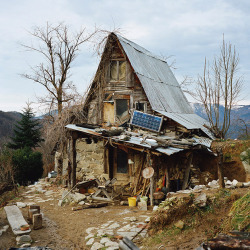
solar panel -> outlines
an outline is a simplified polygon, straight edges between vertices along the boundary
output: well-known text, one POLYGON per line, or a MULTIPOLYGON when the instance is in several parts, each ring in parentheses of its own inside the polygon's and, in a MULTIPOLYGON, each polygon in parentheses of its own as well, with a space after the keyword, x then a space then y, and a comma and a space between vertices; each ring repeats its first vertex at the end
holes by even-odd
POLYGON ((133 114, 132 120, 131 121, 131 125, 137 126, 143 128, 153 131, 159 132, 162 124, 162 117, 158 117, 153 115, 151 115, 135 110, 133 114))

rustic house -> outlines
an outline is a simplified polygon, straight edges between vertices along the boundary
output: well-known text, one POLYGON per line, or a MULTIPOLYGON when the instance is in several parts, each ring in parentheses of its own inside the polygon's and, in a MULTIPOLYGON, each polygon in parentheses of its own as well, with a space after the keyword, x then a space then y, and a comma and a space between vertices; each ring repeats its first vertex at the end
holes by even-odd
POLYGON ((149 180, 143 178, 142 171, 149 166, 154 169, 153 179, 155 188, 171 190, 185 189, 187 185, 201 183, 214 178, 202 170, 202 163, 211 152, 210 147, 213 137, 206 121, 194 113, 174 75, 166 61, 154 55, 140 46, 112 32, 108 37, 95 77, 89 89, 83 110, 86 120, 84 124, 70 124, 66 126, 70 134, 68 147, 63 157, 63 175, 67 175, 72 185, 81 180, 105 177, 107 179, 117 178, 115 185, 122 187, 128 186, 132 193, 145 192, 149 184, 149 180))

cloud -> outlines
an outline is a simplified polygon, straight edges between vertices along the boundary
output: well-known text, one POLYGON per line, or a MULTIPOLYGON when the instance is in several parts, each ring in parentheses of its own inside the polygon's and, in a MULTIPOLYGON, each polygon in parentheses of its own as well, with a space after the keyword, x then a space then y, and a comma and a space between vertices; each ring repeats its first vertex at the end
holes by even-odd
MULTIPOLYGON (((250 66, 249 57, 250 50, 249 45, 250 32, 248 28, 250 21, 249 11, 250 3, 246 1, 223 0, 219 1, 213 0, 208 1, 192 0, 188 1, 184 0, 173 1, 169 0, 148 1, 130 0, 94 0, 90 1, 84 0, 45 0, 41 1, 27 0, 19 1, 2 1, 0 12, 0 32, 1 36, 0 43, 0 109, 9 110, 21 110, 28 98, 35 101, 35 94, 44 94, 45 90, 40 86, 22 78, 17 74, 29 71, 29 65, 36 65, 41 59, 38 55, 25 52, 17 43, 28 43, 32 40, 27 31, 31 30, 35 26, 44 26, 47 22, 56 23, 62 21, 70 25, 73 30, 79 30, 82 26, 92 31, 95 25, 104 29, 111 30, 118 27, 122 29, 123 35, 156 54, 175 55, 177 69, 175 73, 179 80, 185 75, 189 75, 195 78, 202 70, 205 56, 211 60, 219 51, 223 33, 226 41, 232 41, 240 55, 240 69, 244 76, 249 90, 249 70, 250 66)), ((97 68, 98 61, 89 48, 84 46, 72 69, 72 78, 81 92, 87 88, 97 68)), ((246 92, 250 97, 250 92, 246 92)))

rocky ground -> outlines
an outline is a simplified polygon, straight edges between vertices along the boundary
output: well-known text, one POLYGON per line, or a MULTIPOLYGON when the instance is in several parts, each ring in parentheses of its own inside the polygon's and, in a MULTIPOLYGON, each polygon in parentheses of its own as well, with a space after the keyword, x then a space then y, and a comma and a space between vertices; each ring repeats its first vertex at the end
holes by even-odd
MULTIPOLYGON (((143 229, 146 224, 145 220, 151 215, 151 211, 140 211, 136 208, 132 208, 127 206, 109 206, 100 208, 96 208, 74 211, 72 211, 72 205, 58 206, 58 201, 60 200, 65 189, 50 184, 42 180, 36 185, 32 185, 25 188, 18 198, 10 203, 17 204, 21 210, 26 220, 27 218, 28 210, 27 206, 36 204, 41 206, 41 212, 43 215, 43 228, 38 230, 32 230, 30 234, 32 241, 31 246, 46 246, 52 249, 119 249, 118 244, 120 236, 126 236, 130 239, 135 238, 134 241, 140 243, 147 233, 147 229, 143 229), (142 232, 138 234, 141 230, 142 232)), ((16 238, 8 226, 8 222, 3 208, 0 209, 0 228, 4 229, 0 238, 0 249, 5 249, 18 246, 16 238)), ((20 242, 19 246, 27 242, 20 242)))
MULTIPOLYGON (((159 206, 166 212, 158 213, 157 207, 148 209, 148 211, 140 211, 137 207, 119 206, 111 205, 104 207, 72 211, 73 204, 64 204, 60 206, 57 204, 68 190, 42 180, 37 184, 23 188, 18 197, 10 201, 8 205, 15 204, 19 207, 26 220, 28 215, 28 205, 40 205, 43 218, 43 228, 36 230, 32 230, 30 234, 31 240, 27 236, 26 239, 15 237, 9 226, 4 209, 0 208, 0 249, 7 249, 25 244, 33 246, 47 247, 50 249, 103 249, 119 249, 118 245, 120 238, 125 236, 132 240, 142 249, 196 249, 200 244, 213 236, 222 229, 221 225, 225 222, 234 201, 248 192, 250 183, 239 183, 235 181, 226 181, 227 189, 219 191, 217 181, 213 181, 207 186, 201 185, 196 187, 192 190, 187 190, 169 194, 169 198, 159 206), (153 218, 148 228, 149 217, 153 218), (161 213, 166 217, 162 222, 161 213), (171 215, 172 206, 175 212, 171 215), (177 207, 173 207, 176 203, 177 207)), ((75 197, 79 199, 79 194, 75 197)))

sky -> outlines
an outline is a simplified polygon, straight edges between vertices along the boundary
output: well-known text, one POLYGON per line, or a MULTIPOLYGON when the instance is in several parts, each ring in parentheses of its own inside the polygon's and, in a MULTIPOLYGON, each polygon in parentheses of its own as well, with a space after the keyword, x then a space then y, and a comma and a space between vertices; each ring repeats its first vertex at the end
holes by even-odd
MULTIPOLYGON (((179 83, 186 76, 197 79, 198 74, 202 74, 205 57, 212 62, 215 55, 219 55, 219 48, 222 44, 223 34, 225 40, 235 46, 240 58, 239 69, 238 73, 244 76, 244 84, 240 104, 250 104, 250 31, 249 27, 250 21, 250 1, 246 0, 156 0, 60 0, 11 0, 7 1, 1 0, 0 17, 0 110, 7 111, 22 111, 27 102, 32 102, 37 112, 43 112, 42 108, 37 104, 37 97, 46 95, 46 90, 40 85, 22 77, 22 73, 30 73, 30 67, 37 65, 43 60, 38 54, 26 51, 20 44, 36 44, 29 33, 35 26, 44 27, 47 22, 54 24, 62 22, 70 26, 71 30, 75 32, 85 27, 88 32, 93 31, 95 26, 105 30, 112 30, 119 28, 123 36, 157 55, 169 57, 169 64, 172 60, 176 60, 174 73, 179 83)), ((98 65, 100 58, 94 53, 92 44, 84 44, 78 56, 72 65, 71 78, 80 93, 84 93, 92 80, 98 65)))

